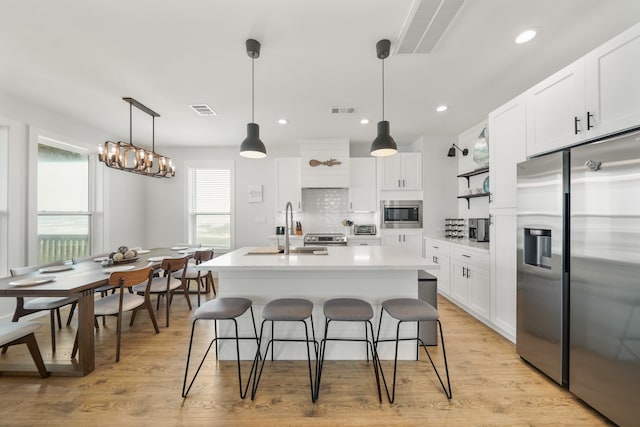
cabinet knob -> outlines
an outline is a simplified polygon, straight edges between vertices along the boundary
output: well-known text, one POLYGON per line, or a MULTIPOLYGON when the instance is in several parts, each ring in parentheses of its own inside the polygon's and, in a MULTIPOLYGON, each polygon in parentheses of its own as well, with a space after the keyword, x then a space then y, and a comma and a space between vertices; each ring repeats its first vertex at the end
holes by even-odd
POLYGON ((580 131, 578 127, 579 123, 580 123, 580 119, 576 116, 574 116, 574 134, 577 135, 580 131))
POLYGON ((405 185, 405 181, 406 180, 402 179, 402 187, 403 187, 407 186, 405 185))
POLYGON ((591 120, 594 116, 591 112, 587 112, 587 130, 589 130, 593 128, 594 126, 591 120))
POLYGON ((401 187, 401 181, 402 180, 398 179, 398 187, 401 187))

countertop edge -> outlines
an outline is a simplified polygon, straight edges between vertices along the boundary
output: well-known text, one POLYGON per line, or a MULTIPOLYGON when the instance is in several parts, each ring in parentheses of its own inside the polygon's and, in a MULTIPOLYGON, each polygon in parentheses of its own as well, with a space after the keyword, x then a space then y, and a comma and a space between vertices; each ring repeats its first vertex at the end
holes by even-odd
POLYGON ((465 249, 469 249, 488 254, 490 253, 490 242, 474 242, 467 239, 454 239, 442 237, 425 236, 424 239, 428 239, 450 244, 454 246, 461 247, 465 249))

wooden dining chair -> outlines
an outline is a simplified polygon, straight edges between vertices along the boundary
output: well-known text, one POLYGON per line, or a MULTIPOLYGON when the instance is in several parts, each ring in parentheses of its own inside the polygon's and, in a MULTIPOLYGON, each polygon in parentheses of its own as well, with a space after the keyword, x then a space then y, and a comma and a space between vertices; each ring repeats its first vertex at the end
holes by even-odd
MULTIPOLYGON (((94 316, 117 316, 117 335, 116 362, 119 362, 122 330, 122 316, 124 311, 132 311, 132 319, 130 325, 132 325, 135 314, 139 309, 146 308, 149 313, 152 322, 156 333, 160 333, 150 299, 150 295, 149 291, 153 277, 153 269, 149 267, 127 271, 112 272, 109 278, 109 284, 117 289, 117 292, 96 300, 94 304, 94 316), (145 291, 140 295, 129 291, 136 286, 142 286, 145 291)), ((78 336, 77 333, 71 358, 75 358, 78 350, 78 336)))
MULTIPOLYGON (((16 307, 12 318, 12 322, 17 322, 21 317, 38 312, 47 310, 50 312, 51 334, 52 352, 55 353, 56 349, 55 331, 56 315, 57 315, 58 330, 62 328, 60 308, 71 304, 71 308, 65 325, 69 326, 71 322, 77 303, 77 298, 73 297, 38 297, 25 300, 25 297, 16 297, 16 307)), ((53 266, 64 265, 66 261, 60 260, 50 263, 41 265, 11 268, 10 273, 12 277, 15 277, 36 272, 41 268, 53 266)), ((2 353, 7 352, 7 346, 3 346, 2 353)))
POLYGON ((7 347, 20 344, 26 344, 41 377, 44 378, 50 376, 44 364, 41 353, 39 349, 35 335, 35 331, 41 326, 33 322, 24 322, 20 323, 4 323, 0 324, 0 346, 7 347))
MULTIPOLYGON (((196 264, 190 263, 188 265, 184 277, 185 292, 190 292, 190 284, 195 281, 197 289, 197 296, 198 306, 201 306, 201 288, 204 288, 206 294, 210 293, 210 289, 213 289, 214 297, 216 294, 215 288, 213 285, 213 279, 212 272, 200 270, 198 267, 201 263, 213 259, 214 251, 212 248, 207 250, 197 250, 194 254, 193 259, 196 264)), ((173 274, 175 278, 180 278, 181 273, 179 272, 173 274)))
MULTIPOLYGON (((169 327, 169 315, 170 307, 173 295, 176 291, 183 291, 190 311, 192 308, 189 296, 186 290, 184 277, 186 272, 189 256, 185 256, 178 258, 166 258, 162 261, 161 268, 163 271, 163 276, 153 278, 150 287, 146 287, 142 285, 133 286, 133 291, 141 295, 156 294, 158 299, 156 309, 159 310, 161 296, 166 298, 166 327, 169 327), (178 277, 173 276, 179 271, 178 277)), ((135 312, 131 320, 131 326, 135 318, 135 312)))

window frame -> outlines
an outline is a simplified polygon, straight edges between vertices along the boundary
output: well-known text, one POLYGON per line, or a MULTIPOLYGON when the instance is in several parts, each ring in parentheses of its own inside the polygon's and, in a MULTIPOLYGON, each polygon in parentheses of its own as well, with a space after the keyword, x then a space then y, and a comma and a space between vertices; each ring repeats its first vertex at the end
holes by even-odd
POLYGON ((9 275, 9 261, 8 257, 9 251, 8 245, 9 239, 9 205, 8 201, 9 187, 9 141, 11 133, 11 127, 7 124, 0 122, 0 129, 6 130, 6 135, 0 135, 0 277, 9 275))
MULTIPOLYGON (((102 181, 97 175, 97 156, 87 148, 67 138, 49 135, 33 127, 29 127, 29 158, 28 211, 29 215, 28 228, 27 258, 29 264, 38 264, 38 219, 39 213, 37 200, 38 190, 37 186, 38 180, 38 146, 42 144, 88 156, 88 210, 81 215, 89 215, 89 254, 95 253, 98 244, 102 244, 102 221, 96 221, 97 212, 96 206, 103 204, 98 202, 102 197, 103 193, 97 184, 102 181)), ((47 211, 46 214, 75 215, 79 212, 55 212, 47 211)))
POLYGON ((193 186, 194 170, 199 169, 208 169, 229 170, 230 178, 230 210, 229 214, 230 222, 229 226, 230 232, 230 237, 229 248, 224 248, 214 247, 215 253, 225 253, 234 250, 235 244, 235 161, 230 160, 225 161, 199 162, 191 162, 186 165, 187 176, 186 183, 186 207, 187 227, 186 231, 188 238, 188 243, 195 243, 196 233, 195 226, 197 214, 206 214, 206 212, 194 212, 193 206, 194 206, 193 194, 192 190, 193 186))

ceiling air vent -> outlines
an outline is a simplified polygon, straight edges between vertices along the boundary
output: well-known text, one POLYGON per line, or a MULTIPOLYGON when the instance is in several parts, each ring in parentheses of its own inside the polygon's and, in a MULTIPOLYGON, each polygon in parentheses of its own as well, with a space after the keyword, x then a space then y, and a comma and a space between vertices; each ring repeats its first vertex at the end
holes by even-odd
POLYGON ((206 104, 194 104, 189 106, 199 115, 202 116, 216 116, 217 114, 214 110, 210 109, 212 108, 206 104))
POLYGON ((447 30, 466 0, 422 0, 414 2, 402 30, 396 53, 401 54, 428 54, 432 52, 447 30))
POLYGON ((356 108, 354 107, 332 107, 330 108, 331 114, 355 114, 356 112, 356 108))

